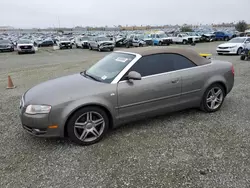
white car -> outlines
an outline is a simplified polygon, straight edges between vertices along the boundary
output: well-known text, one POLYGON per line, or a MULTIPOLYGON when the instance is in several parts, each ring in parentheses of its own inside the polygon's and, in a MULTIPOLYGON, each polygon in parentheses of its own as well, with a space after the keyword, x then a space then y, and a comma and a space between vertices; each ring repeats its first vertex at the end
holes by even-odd
POLYGON ((172 37, 172 41, 175 43, 178 43, 187 44, 190 39, 194 39, 193 38, 185 33, 178 33, 180 34, 176 34, 172 37))
POLYGON ((30 41, 32 40, 24 39, 20 39, 17 43, 17 50, 18 54, 27 53, 35 53, 36 50, 35 49, 34 42, 30 41))
POLYGON ((219 45, 216 50, 218 55, 229 54, 237 54, 237 55, 241 54, 242 50, 243 50, 246 43, 249 42, 250 42, 250 37, 238 37, 234 38, 225 43, 219 45))
POLYGON ((75 38, 76 48, 88 48, 89 46, 89 37, 87 36, 79 36, 75 38))

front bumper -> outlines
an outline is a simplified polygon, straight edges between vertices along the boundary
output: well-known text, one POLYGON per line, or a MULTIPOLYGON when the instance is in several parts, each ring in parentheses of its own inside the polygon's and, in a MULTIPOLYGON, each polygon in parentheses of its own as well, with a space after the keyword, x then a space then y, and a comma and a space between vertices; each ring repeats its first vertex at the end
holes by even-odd
POLYGON ((222 49, 218 48, 216 49, 217 53, 226 54, 237 54, 237 50, 239 49, 235 48, 230 48, 222 49))
POLYGON ((107 49, 111 49, 114 48, 114 45, 102 45, 98 47, 103 50, 107 49))
POLYGON ((49 114, 41 114, 31 115, 24 113, 25 109, 23 108, 20 109, 20 113, 19 115, 21 120, 22 126, 26 132, 27 132, 32 135, 39 137, 59 137, 61 136, 61 132, 59 126, 57 127, 59 128, 49 128, 52 124, 49 120, 49 114))

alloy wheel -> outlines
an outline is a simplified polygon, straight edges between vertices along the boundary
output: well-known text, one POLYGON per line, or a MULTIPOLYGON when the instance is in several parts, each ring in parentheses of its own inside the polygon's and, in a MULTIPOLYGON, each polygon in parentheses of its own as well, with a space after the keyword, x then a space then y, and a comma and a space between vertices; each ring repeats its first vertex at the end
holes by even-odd
POLYGON ((77 138, 82 141, 87 142, 91 142, 97 140, 102 134, 105 128, 105 124, 104 117, 99 113, 94 111, 90 111, 83 114, 75 121, 74 128, 74 133, 77 138))
POLYGON ((217 87, 212 87, 214 88, 211 88, 207 94, 206 101, 207 107, 211 110, 215 110, 220 107, 221 103, 222 104, 224 97, 223 90, 222 92, 221 88, 217 87))

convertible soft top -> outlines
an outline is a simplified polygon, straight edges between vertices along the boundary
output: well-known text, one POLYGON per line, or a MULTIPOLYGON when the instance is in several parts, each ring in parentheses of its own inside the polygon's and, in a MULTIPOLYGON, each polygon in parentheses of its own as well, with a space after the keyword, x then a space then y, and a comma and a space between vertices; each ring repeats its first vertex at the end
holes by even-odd
POLYGON ((200 54, 193 50, 189 49, 180 48, 170 47, 140 47, 142 48, 137 48, 125 49, 119 52, 121 52, 136 53, 141 55, 142 56, 152 55, 156 54, 169 53, 179 54, 186 57, 197 65, 203 65, 211 63, 211 60, 203 57, 200 54))

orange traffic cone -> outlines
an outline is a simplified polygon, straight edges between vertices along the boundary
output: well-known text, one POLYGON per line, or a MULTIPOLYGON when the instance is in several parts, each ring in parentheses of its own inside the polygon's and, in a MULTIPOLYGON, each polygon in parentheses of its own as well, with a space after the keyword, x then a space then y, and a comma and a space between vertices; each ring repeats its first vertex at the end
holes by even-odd
POLYGON ((14 87, 12 80, 10 76, 8 76, 8 84, 7 89, 13 89, 17 87, 15 85, 14 87))

